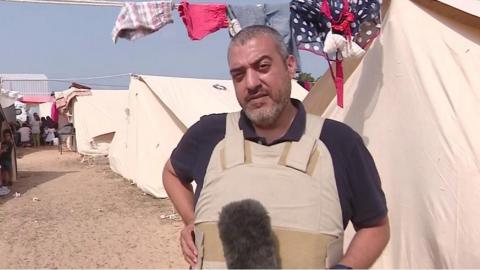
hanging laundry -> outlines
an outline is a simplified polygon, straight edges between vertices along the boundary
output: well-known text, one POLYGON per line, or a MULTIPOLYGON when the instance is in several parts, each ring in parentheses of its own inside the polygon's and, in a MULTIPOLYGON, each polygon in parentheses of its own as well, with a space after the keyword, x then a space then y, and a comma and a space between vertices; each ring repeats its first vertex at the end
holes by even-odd
MULTIPOLYGON (((277 30, 281 35, 285 44, 286 44, 288 51, 297 58, 297 71, 300 71, 300 61, 298 51, 294 42, 293 43, 290 22, 290 6, 287 2, 283 4, 268 4, 246 5, 228 5, 228 11, 230 24, 237 23, 233 20, 238 20, 239 26, 240 29, 252 25, 267 25, 277 30)), ((239 31, 230 31, 231 36, 233 36, 239 32, 239 31)), ((234 29, 231 25, 229 29, 234 29)))
MULTIPOLYGON (((265 12, 265 4, 258 4, 256 5, 228 5, 228 12, 230 20, 237 19, 241 28, 243 28, 252 25, 265 25, 267 20, 265 12)), ((236 35, 240 31, 236 31, 232 36, 236 35)))
POLYGON ((296 47, 293 47, 293 43, 292 39, 290 23, 290 11, 288 2, 283 4, 265 4, 266 25, 271 27, 275 29, 282 35, 284 43, 286 44, 289 51, 291 53, 298 57, 298 51, 296 51, 296 47))
POLYGON ((380 14, 380 0, 292 0, 290 4, 291 14, 291 24, 293 37, 299 49, 310 51, 320 55, 324 54, 325 39, 331 30, 334 34, 348 35, 360 48, 364 48, 379 34, 380 14))
POLYGON ((187 1, 182 1, 179 6, 178 9, 179 14, 183 21, 187 29, 188 35, 192 40, 199 40, 211 33, 218 31, 219 29, 228 27, 227 8, 225 4, 192 4, 187 1))
POLYGON ((56 101, 55 100, 52 104, 51 109, 51 113, 50 115, 53 121, 58 123, 59 117, 57 107, 56 101))
POLYGON ((333 55, 340 51, 343 58, 352 57, 358 57, 362 56, 365 52, 357 43, 347 39, 343 35, 337 34, 333 34, 331 30, 327 35, 324 42, 324 47, 323 51, 328 55, 333 55))
POLYGON ((174 5, 173 1, 152 1, 150 2, 125 2, 118 16, 113 30, 112 31, 112 38, 115 44, 118 38, 124 38, 129 40, 133 40, 155 32, 166 25, 173 22, 172 11, 174 5))
POLYGON ((380 17, 380 0, 292 0, 290 4, 291 14, 291 24, 293 38, 299 49, 306 50, 326 57, 329 64, 331 74, 334 80, 337 92, 337 105, 343 108, 343 72, 342 59, 348 57, 356 57, 361 56, 364 52, 363 48, 367 47, 370 43, 379 33, 380 17), (335 61, 335 74, 332 68, 330 61, 335 61))

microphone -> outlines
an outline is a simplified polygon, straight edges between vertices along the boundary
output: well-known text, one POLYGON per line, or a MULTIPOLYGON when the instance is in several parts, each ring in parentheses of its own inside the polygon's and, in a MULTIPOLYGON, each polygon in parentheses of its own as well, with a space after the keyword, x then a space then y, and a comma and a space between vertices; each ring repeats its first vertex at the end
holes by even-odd
POLYGON ((271 225, 270 218, 267 211, 260 202, 251 199, 244 200, 230 203, 223 207, 220 213, 218 225, 220 237, 223 247, 226 264, 229 269, 276 269, 280 268, 278 256, 271 225))

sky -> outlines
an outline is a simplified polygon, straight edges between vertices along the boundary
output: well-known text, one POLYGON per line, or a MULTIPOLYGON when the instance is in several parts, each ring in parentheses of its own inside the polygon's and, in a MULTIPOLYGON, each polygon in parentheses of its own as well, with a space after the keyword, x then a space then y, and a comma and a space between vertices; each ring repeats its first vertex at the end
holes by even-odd
MULTIPOLYGON (((77 82, 85 83, 95 89, 127 89, 129 81, 128 75, 111 79, 83 80, 81 78, 131 73, 166 76, 225 79, 230 79, 226 57, 226 53, 229 40, 228 31, 224 28, 197 42, 189 39, 183 23, 179 17, 178 12, 174 12, 174 23, 166 25, 157 32, 134 41, 119 39, 115 45, 112 41, 111 32, 121 7, 85 6, 0 2, 0 73, 43 73, 50 79, 73 79, 77 82)), ((300 55, 303 71, 311 74, 316 78, 323 74, 327 66, 325 59, 310 53, 301 51, 300 55)), ((68 88, 68 83, 49 82, 49 87, 53 90, 63 90, 68 88)), ((228 0, 217 2, 231 4, 255 4, 260 2, 248 0, 228 0)), ((279 0, 264 0, 259 3, 279 3, 279 0)), ((196 0, 191 2, 213 2, 196 0)))

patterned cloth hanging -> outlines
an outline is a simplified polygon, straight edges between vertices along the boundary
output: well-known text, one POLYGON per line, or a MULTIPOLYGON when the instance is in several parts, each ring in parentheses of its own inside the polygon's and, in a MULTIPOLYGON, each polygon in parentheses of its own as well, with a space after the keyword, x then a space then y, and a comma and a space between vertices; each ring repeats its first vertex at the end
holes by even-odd
POLYGON ((169 23, 173 23, 172 10, 174 6, 173 1, 168 1, 135 2, 125 2, 118 16, 113 30, 112 31, 112 38, 115 44, 118 38, 124 38, 130 40, 134 40, 155 32, 169 23))
POLYGON ((293 0, 290 5, 291 13, 291 24, 294 37, 300 49, 307 50, 317 54, 323 55, 324 42, 329 32, 338 33, 341 31, 339 26, 348 27, 353 41, 358 44, 361 48, 365 48, 379 33, 380 15, 380 0, 293 0), (328 3, 331 19, 322 10, 326 9, 328 3), (347 2, 349 7, 349 12, 342 12, 347 2), (347 26, 344 22, 350 22, 347 26))
POLYGON ((325 56, 328 61, 332 75, 334 78, 337 91, 337 104, 343 108, 343 75, 342 58, 355 56, 353 57, 361 56, 364 52, 363 48, 366 48, 378 34, 380 30, 380 12, 381 0, 292 0, 290 4, 292 35, 297 45, 298 49, 306 50, 319 55, 325 56), (334 74, 330 63, 331 59, 336 62, 336 74, 334 74))

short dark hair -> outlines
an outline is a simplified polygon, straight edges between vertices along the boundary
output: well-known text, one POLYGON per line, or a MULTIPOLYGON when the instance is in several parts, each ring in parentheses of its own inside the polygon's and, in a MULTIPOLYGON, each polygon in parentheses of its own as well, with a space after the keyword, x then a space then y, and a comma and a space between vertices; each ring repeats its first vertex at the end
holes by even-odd
POLYGON ((281 56, 285 59, 289 56, 289 53, 286 45, 283 40, 283 38, 279 32, 273 28, 263 25, 253 25, 244 28, 233 37, 229 45, 228 52, 230 52, 231 48, 236 45, 244 45, 248 41, 254 38, 261 36, 267 36, 271 37, 275 44, 281 56))
POLYGON ((3 134, 2 132, 3 135, 8 134, 10 134, 12 137, 12 133, 10 129, 7 129, 3 130, 3 134))

